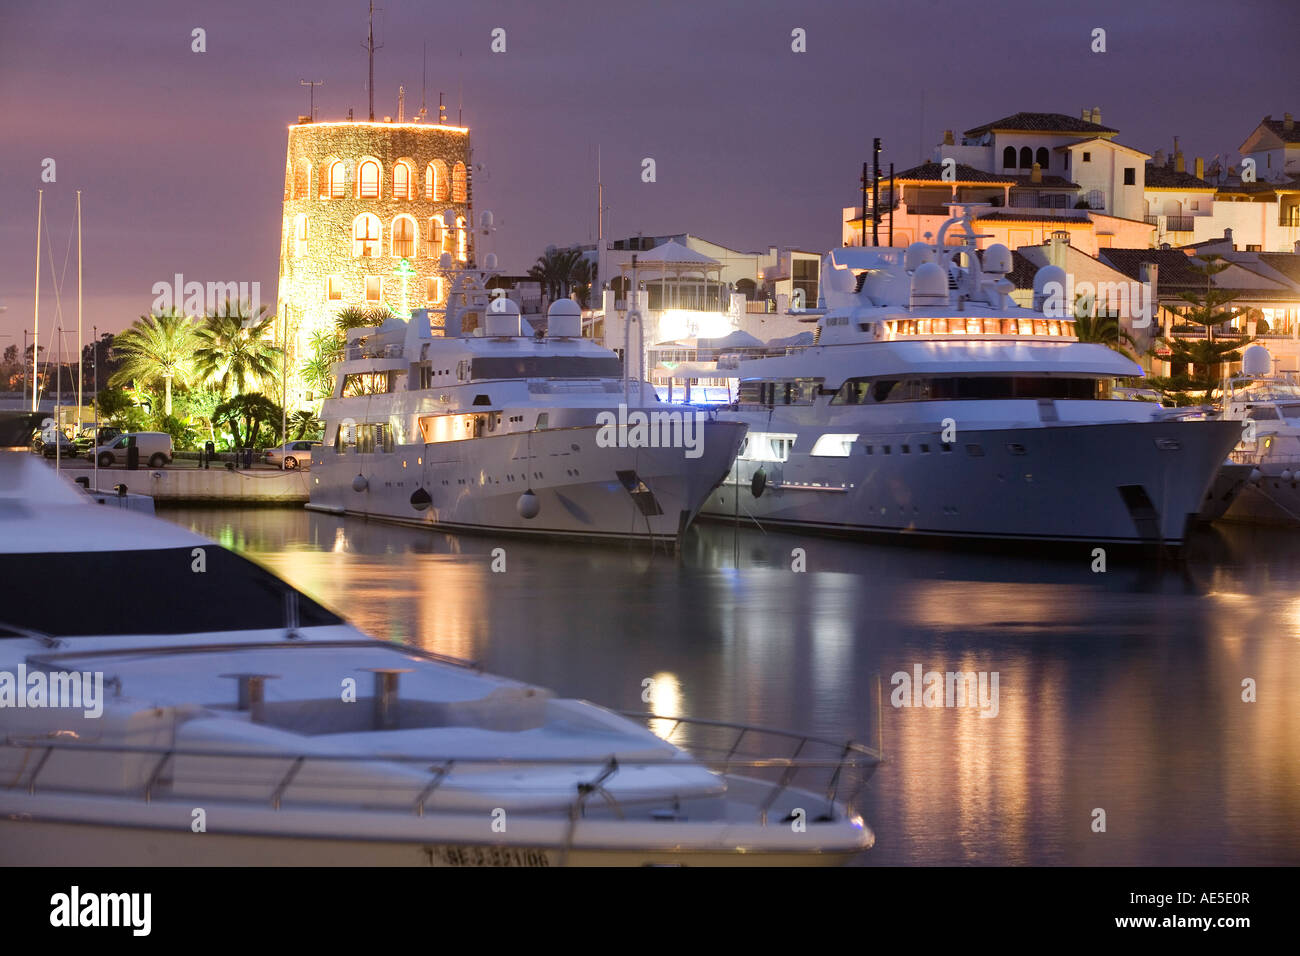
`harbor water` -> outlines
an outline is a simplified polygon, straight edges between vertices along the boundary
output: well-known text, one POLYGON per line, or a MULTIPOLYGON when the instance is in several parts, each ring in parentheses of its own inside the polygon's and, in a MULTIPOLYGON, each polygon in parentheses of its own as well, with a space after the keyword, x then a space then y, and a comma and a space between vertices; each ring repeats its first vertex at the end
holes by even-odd
POLYGON ((298 509, 160 509, 159 516, 213 538, 269 568, 375 636, 482 663, 483 668, 613 708, 753 723, 882 744, 887 759, 858 805, 878 836, 867 864, 1300 864, 1300 539, 1288 532, 1228 524, 1199 534, 1183 561, 1111 557, 1103 569, 1089 547, 1072 554, 961 552, 833 540, 719 525, 696 526, 679 556, 620 546, 586 546, 439 534, 298 509), (969 697, 922 693, 930 674, 975 674, 969 697))

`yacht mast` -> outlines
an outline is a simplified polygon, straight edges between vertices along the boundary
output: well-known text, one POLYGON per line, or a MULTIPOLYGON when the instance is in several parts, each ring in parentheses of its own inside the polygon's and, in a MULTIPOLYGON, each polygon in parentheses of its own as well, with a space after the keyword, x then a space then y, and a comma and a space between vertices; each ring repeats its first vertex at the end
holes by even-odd
POLYGON ((39 352, 39 271, 41 228, 41 222, 43 211, 43 190, 38 190, 38 214, 36 248, 36 271, 33 339, 32 380, 32 401, 31 412, 37 412, 37 386, 38 372, 37 359, 39 352))
POLYGON ((77 229, 78 263, 77 331, 78 361, 77 396, 77 427, 74 435, 80 436, 82 424, 83 389, 83 366, 82 343, 83 330, 82 323, 82 246, 81 191, 77 189, 77 229))

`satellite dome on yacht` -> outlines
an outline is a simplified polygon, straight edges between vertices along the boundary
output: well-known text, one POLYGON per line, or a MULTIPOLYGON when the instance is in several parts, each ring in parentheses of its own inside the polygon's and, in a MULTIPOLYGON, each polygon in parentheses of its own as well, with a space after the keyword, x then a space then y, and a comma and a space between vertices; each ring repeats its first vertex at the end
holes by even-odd
POLYGON ((1247 347, 1242 354, 1242 374, 1246 376, 1269 376, 1273 370, 1271 353, 1264 345, 1255 344, 1247 347))
POLYGON ((581 336, 581 325, 582 321, 581 308, 577 302, 567 297, 558 300, 550 305, 547 314, 547 325, 548 335, 552 337, 570 337, 575 338, 581 336))
POLYGON ((934 262, 934 253, 932 248, 928 243, 917 241, 908 246, 904 254, 904 270, 908 272, 914 272, 921 264, 934 262))
POLYGON ((505 296, 494 298, 487 311, 485 323, 485 334, 490 337, 519 337, 521 333, 522 323, 519 305, 514 301, 505 296))
POLYGON ((913 308, 942 307, 948 305, 948 277, 943 268, 935 262, 925 262, 918 266, 912 276, 909 306, 913 308))
POLYGON ((1004 244, 996 243, 984 250, 983 257, 983 271, 990 274, 1005 275, 1011 272, 1013 268, 1013 259, 1011 251, 1004 244))

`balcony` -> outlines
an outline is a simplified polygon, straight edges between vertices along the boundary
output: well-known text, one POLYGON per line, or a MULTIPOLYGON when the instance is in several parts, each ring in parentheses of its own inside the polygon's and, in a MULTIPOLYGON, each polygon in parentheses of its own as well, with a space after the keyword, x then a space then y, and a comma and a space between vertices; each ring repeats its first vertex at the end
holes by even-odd
POLYGON ((1194 228, 1194 216, 1171 216, 1145 215, 1144 219, 1145 223, 1150 225, 1159 226, 1161 218, 1165 219, 1165 232, 1192 232, 1194 228))
POLYGON ((1279 226, 1284 227, 1300 227, 1300 207, 1295 207, 1282 210, 1279 217, 1279 226))

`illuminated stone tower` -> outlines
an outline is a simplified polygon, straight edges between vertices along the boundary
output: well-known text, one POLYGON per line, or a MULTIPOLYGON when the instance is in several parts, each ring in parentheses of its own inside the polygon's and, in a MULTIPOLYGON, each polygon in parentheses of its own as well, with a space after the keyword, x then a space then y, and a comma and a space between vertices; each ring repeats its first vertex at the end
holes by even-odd
POLYGON ((345 122, 303 122, 289 127, 286 165, 278 295, 278 319, 288 327, 289 408, 301 408, 323 397, 311 394, 297 373, 308 354, 308 343, 316 331, 333 327, 338 312, 347 307, 386 308, 407 316, 410 310, 443 306, 451 278, 440 266, 443 252, 450 254, 454 266, 474 266, 474 241, 471 214, 470 148, 468 129, 438 124, 349 121, 345 122))

